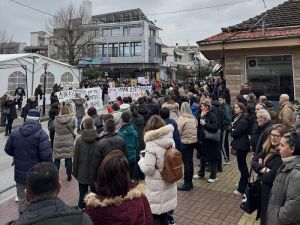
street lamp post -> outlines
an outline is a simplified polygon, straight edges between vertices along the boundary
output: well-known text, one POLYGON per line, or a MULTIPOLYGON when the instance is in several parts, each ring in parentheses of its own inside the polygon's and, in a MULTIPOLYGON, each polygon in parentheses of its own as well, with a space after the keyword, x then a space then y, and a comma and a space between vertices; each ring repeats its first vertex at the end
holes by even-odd
POLYGON ((46 81, 47 69, 48 65, 46 62, 44 65, 44 78, 43 93, 43 103, 42 114, 44 117, 45 113, 46 97, 46 81))

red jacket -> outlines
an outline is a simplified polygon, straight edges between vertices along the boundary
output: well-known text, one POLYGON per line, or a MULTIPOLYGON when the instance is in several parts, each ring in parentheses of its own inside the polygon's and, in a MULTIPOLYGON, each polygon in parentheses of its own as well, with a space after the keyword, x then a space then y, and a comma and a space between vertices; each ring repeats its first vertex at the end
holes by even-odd
POLYGON ((140 184, 129 191, 125 197, 120 196, 107 198, 102 196, 98 196, 93 193, 87 195, 85 199, 86 203, 86 212, 90 217, 94 224, 95 225, 153 225, 153 221, 150 206, 146 197, 144 193, 144 185, 140 184))

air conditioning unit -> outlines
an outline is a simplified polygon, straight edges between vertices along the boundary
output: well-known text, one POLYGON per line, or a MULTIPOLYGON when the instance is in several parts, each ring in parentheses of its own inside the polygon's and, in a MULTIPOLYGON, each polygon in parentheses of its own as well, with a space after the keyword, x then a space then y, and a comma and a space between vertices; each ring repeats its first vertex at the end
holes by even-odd
POLYGON ((248 62, 248 66, 251 68, 255 68, 259 65, 258 64, 256 59, 250 59, 248 62))

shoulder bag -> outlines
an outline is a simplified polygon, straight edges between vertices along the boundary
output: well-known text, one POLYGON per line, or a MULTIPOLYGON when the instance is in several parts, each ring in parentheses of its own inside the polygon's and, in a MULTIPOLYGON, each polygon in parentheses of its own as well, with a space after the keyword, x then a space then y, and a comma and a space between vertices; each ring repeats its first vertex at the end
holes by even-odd
POLYGON ((220 142, 221 136, 221 130, 219 129, 218 128, 217 132, 213 132, 209 131, 204 128, 203 127, 204 134, 204 138, 211 141, 220 142))
POLYGON ((75 141, 76 138, 76 135, 74 133, 68 126, 69 125, 66 125, 68 129, 72 135, 75 141))

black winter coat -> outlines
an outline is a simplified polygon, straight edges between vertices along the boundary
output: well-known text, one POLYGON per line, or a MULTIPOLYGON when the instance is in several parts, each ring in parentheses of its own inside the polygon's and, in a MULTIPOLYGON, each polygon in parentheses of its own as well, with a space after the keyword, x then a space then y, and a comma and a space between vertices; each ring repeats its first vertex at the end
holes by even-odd
POLYGON ((51 198, 35 202, 30 204, 29 206, 18 220, 10 222, 6 225, 40 225, 61 224, 84 225, 91 225, 93 224, 91 220, 88 215, 81 210, 77 210, 71 207, 64 203, 61 199, 57 198, 51 198))
POLYGON ((198 130, 198 139, 200 142, 199 151, 200 156, 205 158, 207 161, 211 161, 214 162, 218 160, 219 142, 217 142, 205 139, 204 133, 204 129, 205 129, 213 133, 216 132, 219 128, 215 114, 212 112, 208 112, 206 116, 200 118, 200 119, 204 119, 207 123, 203 126, 202 126, 199 121, 198 130))
POLYGON ((219 103, 212 103, 212 106, 210 112, 214 114, 216 116, 217 126, 218 124, 218 129, 222 129, 223 127, 223 123, 225 115, 224 108, 219 105, 219 103))
POLYGON ((252 151, 256 153, 254 154, 259 154, 262 150, 262 146, 265 141, 268 137, 268 127, 269 129, 272 125, 272 122, 270 121, 265 124, 261 126, 258 126, 257 122, 253 129, 253 131, 251 137, 250 143, 252 148, 252 151))
POLYGON ((88 130, 83 130, 82 135, 77 139, 76 140, 74 151, 73 162, 73 174, 74 176, 80 184, 85 184, 94 185, 94 181, 96 180, 97 174, 97 170, 92 169, 98 166, 98 161, 96 157, 97 153, 97 142, 98 134, 96 130, 92 129, 88 130))
POLYGON ((143 104, 141 105, 139 105, 137 110, 139 114, 143 116, 144 120, 144 122, 145 126, 147 122, 152 115, 151 111, 143 104))
POLYGON ((235 150, 249 151, 250 149, 250 143, 248 135, 249 129, 249 120, 247 116, 242 115, 233 123, 232 128, 231 134, 232 138, 231 144, 232 148, 237 149, 235 150))
POLYGON ((261 219, 262 225, 266 224, 266 216, 269 199, 269 197, 273 184, 273 182, 275 178, 277 172, 282 163, 282 160, 280 155, 278 151, 267 159, 264 165, 258 163, 259 159, 263 159, 266 157, 266 153, 263 151, 257 155, 253 158, 252 165, 253 170, 257 173, 261 182, 260 200, 260 204, 258 206, 258 214, 257 214, 261 219), (267 173, 259 173, 259 170, 263 168, 264 167, 268 167, 271 171, 267 173))
POLYGON ((15 129, 9 137, 5 146, 5 152, 14 158, 15 168, 14 166, 15 176, 15 181, 22 184, 26 184, 26 176, 28 171, 36 164, 40 162, 52 162, 52 150, 48 135, 42 128, 40 123, 31 121, 27 121, 15 129))
POLYGON ((11 120, 12 121, 18 117, 17 115, 16 108, 16 104, 17 104, 16 100, 11 101, 10 99, 8 102, 7 100, 4 104, 4 108, 9 108, 9 114, 7 116, 7 120, 11 120))

